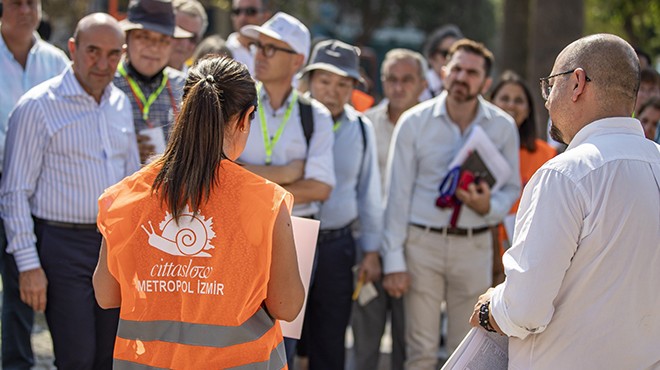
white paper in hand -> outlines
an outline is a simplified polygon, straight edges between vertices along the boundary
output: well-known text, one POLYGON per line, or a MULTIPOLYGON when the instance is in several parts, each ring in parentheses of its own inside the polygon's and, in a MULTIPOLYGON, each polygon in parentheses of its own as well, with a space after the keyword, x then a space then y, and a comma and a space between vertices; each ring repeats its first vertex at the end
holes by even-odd
POLYGON ((140 135, 149 136, 149 144, 153 145, 155 149, 154 148, 154 153, 158 155, 164 153, 166 144, 165 143, 165 137, 162 125, 157 127, 149 128, 138 131, 140 135))

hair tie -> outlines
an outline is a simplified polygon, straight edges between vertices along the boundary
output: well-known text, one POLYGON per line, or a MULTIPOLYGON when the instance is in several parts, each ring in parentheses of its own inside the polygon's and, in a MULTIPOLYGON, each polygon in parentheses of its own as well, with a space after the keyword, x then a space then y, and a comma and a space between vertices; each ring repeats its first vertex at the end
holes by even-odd
POLYGON ((206 76, 206 81, 210 83, 214 83, 215 81, 214 77, 212 77, 214 76, 209 74, 209 75, 206 76))

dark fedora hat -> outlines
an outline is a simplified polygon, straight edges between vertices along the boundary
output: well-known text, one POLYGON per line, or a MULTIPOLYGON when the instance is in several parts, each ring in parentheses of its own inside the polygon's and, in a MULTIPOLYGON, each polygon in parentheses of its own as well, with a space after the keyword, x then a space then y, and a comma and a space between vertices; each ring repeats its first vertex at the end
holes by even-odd
POLYGON ((315 47, 312 53, 309 64, 300 72, 299 76, 301 77, 314 70, 324 70, 342 76, 352 78, 361 83, 364 83, 364 79, 361 76, 359 70, 359 56, 360 50, 356 47, 337 40, 326 40, 318 43, 315 47))
POLYGON ((122 28, 125 32, 130 30, 141 29, 152 31, 176 38, 189 38, 195 35, 176 26, 174 10, 171 0, 131 0, 129 4, 127 18, 120 22, 122 28))

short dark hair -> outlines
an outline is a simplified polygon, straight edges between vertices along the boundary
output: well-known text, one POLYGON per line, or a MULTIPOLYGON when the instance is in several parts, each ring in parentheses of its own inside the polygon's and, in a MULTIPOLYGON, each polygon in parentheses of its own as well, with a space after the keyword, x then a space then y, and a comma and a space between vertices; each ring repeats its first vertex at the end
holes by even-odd
POLYGON ((160 192, 161 201, 166 204, 176 221, 186 205, 190 204, 193 212, 197 212, 199 206, 207 201, 212 190, 219 183, 218 170, 221 160, 228 159, 223 150, 223 145, 225 134, 234 120, 242 120, 250 107, 256 106, 256 91, 255 84, 244 64, 227 57, 213 56, 199 60, 190 70, 184 88, 182 108, 175 121, 165 153, 156 162, 162 166, 152 186, 154 194, 160 192))
POLYGON ((438 47, 446 38, 451 37, 457 39, 461 39, 464 37, 462 33, 459 28, 455 25, 451 24, 447 24, 435 30, 428 38, 425 44, 424 51, 424 55, 427 59, 431 58, 434 52, 438 47))
POLYGON ((537 136, 535 114, 533 98, 530 90, 519 75, 512 71, 505 71, 501 76, 499 81, 493 89, 490 95, 490 101, 493 103, 499 91, 507 84, 514 84, 520 86, 523 90, 528 102, 529 115, 521 124, 518 128, 520 139, 520 147, 526 149, 530 152, 536 152, 536 140, 537 136))
POLYGON ((660 86, 660 73, 659 73, 654 69, 650 67, 649 67, 642 69, 640 72, 640 83, 651 83, 657 86, 660 86))
POLYGON ((494 57, 491 51, 486 48, 484 44, 468 39, 462 39, 455 42, 450 49, 447 59, 450 60, 454 54, 460 50, 466 51, 470 53, 475 54, 484 58, 484 64, 485 72, 486 76, 490 76, 491 71, 494 63, 494 57))
POLYGON ((660 110, 660 97, 655 96, 650 98, 642 104, 638 110, 635 115, 635 117, 639 118, 644 111, 645 110, 650 107, 660 110))

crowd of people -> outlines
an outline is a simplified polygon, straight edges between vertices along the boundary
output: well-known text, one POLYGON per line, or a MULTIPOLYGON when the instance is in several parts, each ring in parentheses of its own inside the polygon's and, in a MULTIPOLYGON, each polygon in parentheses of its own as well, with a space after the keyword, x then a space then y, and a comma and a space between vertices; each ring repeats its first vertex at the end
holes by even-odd
POLYGON ((429 36, 422 53, 398 47, 387 52, 380 66, 383 101, 363 100, 369 80, 360 66, 360 48, 335 39, 313 42, 307 26, 294 16, 268 8, 263 0, 232 0, 231 17, 234 32, 226 39, 208 33, 209 18, 198 0, 130 0, 126 19, 119 21, 103 12, 83 16, 67 44, 69 55, 41 39, 36 31, 41 17, 41 0, 4 1, 0 26, 0 164, 0 236, 2 284, 2 369, 29 369, 35 364, 30 339, 35 312, 45 312, 53 343, 56 367, 63 369, 210 368, 293 369, 297 364, 310 369, 379 369, 381 339, 389 321, 392 341, 391 370, 437 370, 441 345, 451 355, 472 326, 509 336, 509 363, 512 368, 615 368, 660 369, 660 356, 655 348, 660 326, 658 285, 660 256, 660 75, 625 40, 606 34, 587 36, 569 45, 559 55, 549 76, 541 79, 541 94, 550 113, 550 137, 568 147, 563 155, 539 136, 533 99, 538 92, 511 70, 494 79, 495 57, 481 42, 464 38, 457 26, 445 25, 429 36), (493 183, 453 166, 456 156, 480 134, 508 170, 493 183), (291 216, 319 220, 320 228, 307 296, 298 271, 291 216), (301 339, 284 338, 277 320, 292 321, 305 307, 301 339), (354 337, 352 363, 347 365, 345 337, 349 325, 354 337), (513 233, 505 221, 516 219, 513 233))

